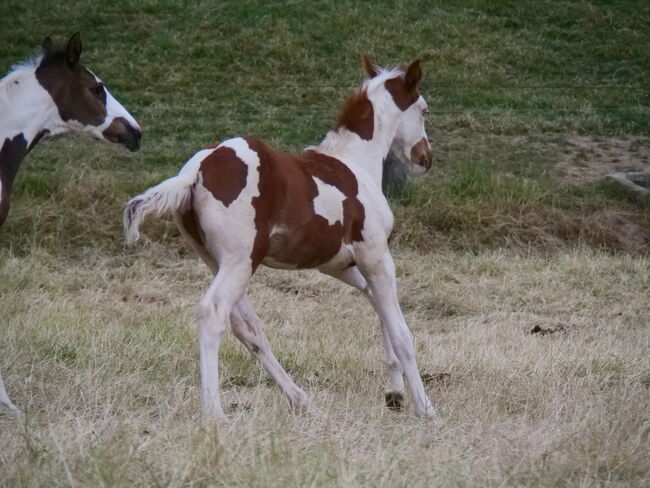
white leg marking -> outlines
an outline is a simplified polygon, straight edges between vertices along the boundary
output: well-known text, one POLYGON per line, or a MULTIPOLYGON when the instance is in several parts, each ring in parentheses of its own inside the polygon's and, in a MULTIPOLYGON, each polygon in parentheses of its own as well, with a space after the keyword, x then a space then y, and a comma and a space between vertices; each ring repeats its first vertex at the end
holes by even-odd
POLYGON ((386 333, 401 364, 410 388, 415 408, 417 414, 432 419, 437 419, 434 409, 426 393, 416 363, 412 337, 400 309, 397 295, 394 264, 390 253, 386 250, 379 259, 372 259, 364 263, 360 263, 361 269, 370 286, 375 301, 382 325, 386 329, 386 333))
POLYGON ((381 324, 381 316, 378 311, 374 299, 367 282, 356 266, 337 273, 326 273, 332 276, 362 292, 370 302, 373 307, 377 312, 380 318, 380 325, 382 333, 384 352, 383 358, 388 374, 388 380, 385 391, 388 401, 388 395, 398 394, 402 395, 404 391, 404 382, 402 366, 394 350, 390 340, 387 334, 386 327, 381 324))
POLYGON ((201 401, 203 413, 206 419, 226 420, 220 401, 218 361, 218 353, 222 334, 226 327, 226 322, 234 305, 244 293, 250 276, 250 262, 236 265, 225 265, 220 268, 215 278, 199 303, 196 312, 199 334, 201 391, 201 401))
POLYGON ((234 308, 231 314, 231 324, 234 334, 259 361, 264 368, 277 384, 287 399, 292 410, 296 412, 307 411, 309 407, 309 401, 307 395, 292 380, 274 356, 267 338, 263 330, 263 325, 262 321, 253 309, 247 294, 244 294, 234 308))

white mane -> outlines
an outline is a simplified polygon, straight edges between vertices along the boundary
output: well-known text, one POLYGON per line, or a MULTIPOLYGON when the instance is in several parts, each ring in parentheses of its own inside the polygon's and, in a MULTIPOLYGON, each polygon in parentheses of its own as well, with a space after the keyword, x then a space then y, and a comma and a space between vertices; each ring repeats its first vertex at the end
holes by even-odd
POLYGON ((371 91, 379 85, 383 84, 388 80, 394 78, 399 77, 404 75, 404 71, 398 68, 392 67, 386 68, 377 68, 378 74, 371 78, 366 79, 361 86, 361 90, 365 89, 371 91))
POLYGON ((18 81, 27 75, 30 75, 35 68, 39 65, 42 59, 42 56, 34 56, 12 66, 11 70, 7 75, 0 79, 0 106, 4 105, 8 102, 9 94, 8 96, 9 88, 14 82, 18 81))

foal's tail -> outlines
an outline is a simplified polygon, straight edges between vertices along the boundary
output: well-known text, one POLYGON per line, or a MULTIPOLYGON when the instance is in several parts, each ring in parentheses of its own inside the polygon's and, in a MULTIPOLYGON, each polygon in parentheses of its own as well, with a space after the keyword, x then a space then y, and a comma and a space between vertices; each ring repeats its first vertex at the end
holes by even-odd
POLYGON ((167 179, 130 200, 125 207, 123 214, 123 222, 127 244, 133 244, 140 237, 139 227, 147 215, 153 213, 157 216, 166 213, 170 213, 187 209, 191 204, 193 187, 200 164, 205 155, 200 152, 188 161, 177 176, 167 179))

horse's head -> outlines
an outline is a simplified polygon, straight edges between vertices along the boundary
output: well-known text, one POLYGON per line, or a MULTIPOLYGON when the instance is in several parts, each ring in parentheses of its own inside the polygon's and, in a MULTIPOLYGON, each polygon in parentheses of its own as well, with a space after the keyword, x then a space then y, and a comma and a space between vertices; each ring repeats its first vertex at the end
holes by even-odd
POLYGON ((78 132, 86 133, 95 138, 122 144, 133 152, 140 148, 141 131, 140 126, 121 104, 114 99, 100 79, 79 62, 82 46, 79 33, 75 33, 68 41, 65 49, 57 49, 48 36, 43 43, 43 56, 35 72, 36 77, 41 86, 49 93, 57 109, 50 124, 46 128, 55 133, 71 129, 78 132))
MULTIPOLYGON (((424 99, 419 93, 418 86, 422 76, 419 58, 409 65, 407 69, 398 71, 396 76, 391 77, 384 82, 384 87, 390 95, 389 99, 397 107, 398 127, 391 146, 391 151, 407 164, 409 171, 413 174, 424 174, 430 169, 432 162, 432 153, 425 128, 425 121, 428 114, 428 107, 424 99)), ((386 71, 372 64, 368 57, 364 55, 364 68, 369 77, 372 78, 386 71)))

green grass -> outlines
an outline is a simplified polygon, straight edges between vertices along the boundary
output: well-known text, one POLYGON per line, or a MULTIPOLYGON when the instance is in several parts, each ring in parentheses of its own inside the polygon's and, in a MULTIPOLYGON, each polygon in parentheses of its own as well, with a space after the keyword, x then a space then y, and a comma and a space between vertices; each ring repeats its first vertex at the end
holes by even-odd
POLYGON ((650 3, 642 1, 523 1, 451 0, 310 2, 297 0, 57 2, 3 0, 0 4, 0 73, 35 53, 46 34, 62 40, 81 30, 84 47, 82 58, 144 127, 143 150, 133 154, 76 136, 43 141, 29 154, 16 180, 10 216, 0 233, 0 369, 13 399, 27 414, 19 421, 0 416, 0 486, 642 486, 648 482, 648 317, 650 206, 600 181, 609 170, 647 169, 650 164, 650 49, 650 3), (359 297, 321 277, 262 271, 250 288, 279 360, 327 415, 316 419, 290 417, 277 390, 233 338, 227 337, 221 353, 225 406, 234 424, 218 431, 202 429, 198 418, 197 349, 192 310, 209 278, 167 219, 147 223, 143 232, 152 242, 132 250, 122 247, 121 210, 128 198, 176 172, 198 148, 236 134, 259 137, 282 149, 296 151, 319 140, 332 126, 342 102, 361 81, 361 53, 386 66, 423 58, 423 91, 432 109, 427 129, 434 151, 434 167, 426 177, 411 180, 404 195, 392 204, 396 215, 395 250, 402 307, 415 334, 421 368, 433 378, 426 386, 448 424, 435 429, 406 414, 396 416, 381 407, 382 364, 375 316, 359 297), (535 324, 558 332, 543 336, 528 334, 535 324))
MULTIPOLYGON (((539 226, 559 208, 581 213, 587 199, 593 207, 627 214, 647 230, 643 206, 604 189, 575 189, 576 185, 557 185, 554 168, 566 149, 565 136, 576 133, 620 138, 639 137, 640 146, 648 148, 650 56, 643 41, 650 18, 650 7, 643 2, 445 2, 373 3, 255 2, 119 2, 100 6, 90 1, 56 5, 6 0, 0 7, 2 34, 0 70, 7 71, 12 63, 34 53, 42 37, 52 33, 62 38, 79 29, 84 35, 84 58, 140 121, 145 135, 142 152, 131 155, 76 139, 44 143, 29 157, 16 184, 13 212, 0 243, 18 250, 37 243, 56 252, 83 245, 83 240, 51 238, 55 226, 60 234, 81 234, 94 245, 110 245, 119 231, 118 209, 129 196, 173 173, 196 150, 218 139, 244 134, 263 138, 283 149, 296 151, 318 140, 331 127, 341 103, 361 79, 360 54, 367 51, 379 64, 404 63, 418 56, 424 59, 425 76, 422 88, 433 110, 428 129, 436 155, 436 167, 430 176, 410 189, 417 201, 441 197, 447 206, 463 201, 471 207, 478 194, 506 198, 512 234, 526 234, 530 225, 539 226), (519 204, 533 205, 541 213, 536 220, 516 226, 519 204), (81 223, 75 210, 87 205, 93 201, 92 214, 81 223)), ((500 238, 487 236, 480 245, 503 246, 500 238)), ((434 230, 426 226, 412 243, 420 242, 434 230)), ((559 234, 555 242, 572 245, 559 234)), ((598 239, 586 241, 601 246, 598 239)))

